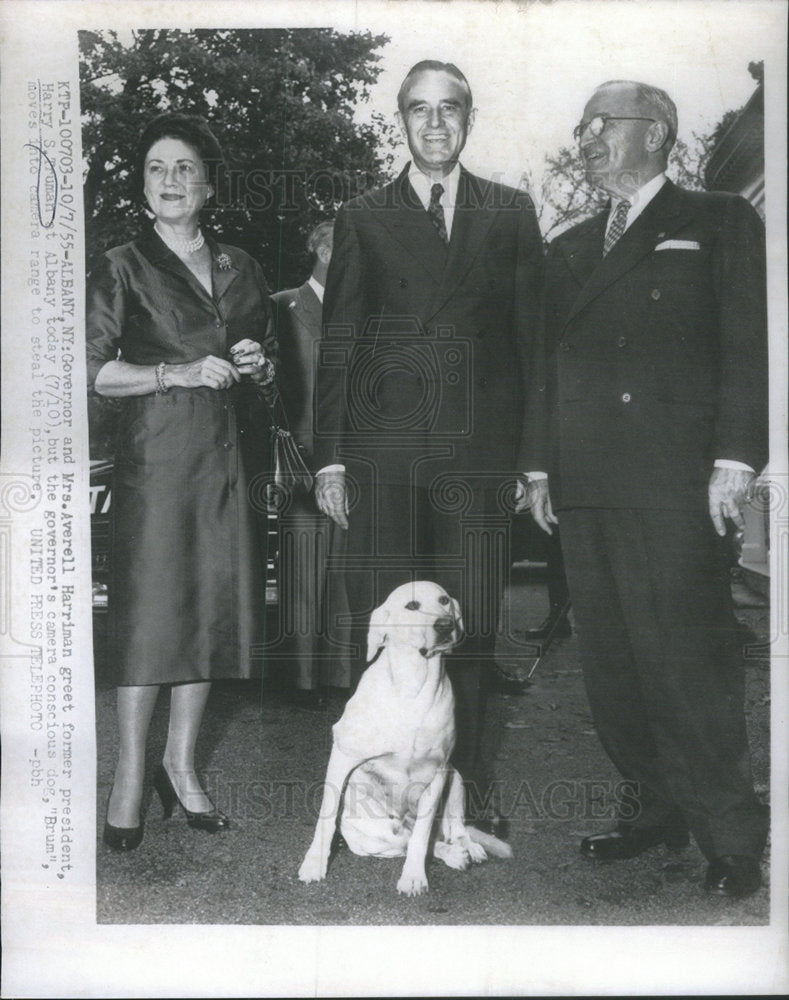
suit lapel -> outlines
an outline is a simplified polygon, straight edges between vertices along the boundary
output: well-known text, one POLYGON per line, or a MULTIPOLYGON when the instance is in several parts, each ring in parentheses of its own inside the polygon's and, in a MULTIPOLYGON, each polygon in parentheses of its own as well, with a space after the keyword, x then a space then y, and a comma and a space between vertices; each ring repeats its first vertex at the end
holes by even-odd
POLYGON ((239 271, 233 264, 229 255, 222 252, 220 247, 212 237, 206 235, 206 240, 212 255, 212 276, 213 298, 190 270, 166 245, 152 227, 137 240, 137 247, 151 263, 187 283, 191 289, 215 311, 218 302, 238 275, 239 271))
POLYGON ((577 230, 568 234, 559 244, 567 265, 581 288, 585 286, 602 260, 602 249, 607 217, 607 210, 581 224, 577 230))
POLYGON ((239 272, 238 268, 233 264, 232 259, 228 253, 222 250, 218 243, 211 237, 205 237, 212 254, 212 278, 213 298, 214 302, 218 303, 238 276, 239 272))
POLYGON ((316 326, 320 325, 322 314, 322 306, 314 290, 308 282, 304 282, 298 289, 294 297, 295 307, 297 311, 303 315, 303 322, 307 325, 312 324, 316 326))
POLYGON ((427 318, 439 311, 452 296, 473 264, 483 245, 496 215, 496 207, 486 203, 485 194, 478 179, 461 167, 449 247, 449 256, 427 318))
POLYGON ((439 240, 435 230, 422 204, 408 182, 408 164, 395 181, 380 191, 381 205, 372 204, 373 217, 388 230, 394 239, 401 244, 411 257, 416 257, 436 281, 440 281, 445 267, 445 256, 436 245, 439 240))
MULTIPOLYGON (((598 256, 599 264, 591 272, 571 308, 567 319, 568 323, 582 310, 614 283, 652 252, 659 241, 682 228, 689 220, 690 216, 683 208, 680 190, 667 181, 643 212, 623 235, 605 258, 598 256)), ((594 221, 602 220, 602 229, 591 228, 584 250, 579 257, 576 266, 579 272, 587 267, 592 255, 592 232, 600 240, 598 254, 602 255, 602 237, 607 219, 607 212, 594 221)))

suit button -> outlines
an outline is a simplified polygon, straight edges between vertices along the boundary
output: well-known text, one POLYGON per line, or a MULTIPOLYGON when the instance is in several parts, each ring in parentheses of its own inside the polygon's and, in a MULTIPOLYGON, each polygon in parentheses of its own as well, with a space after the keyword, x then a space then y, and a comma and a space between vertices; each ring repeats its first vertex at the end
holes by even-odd
POLYGON ((660 299, 661 295, 661 294, 660 290, 656 288, 652 290, 651 295, 652 299, 656 301, 660 299))
POLYGON ((618 347, 622 348, 626 346, 627 344, 627 340, 624 336, 620 336, 622 337, 619 337, 617 343, 618 347))
POLYGON ((621 399, 623 403, 629 403, 631 400, 631 394, 629 393, 626 393, 622 394, 621 399))
POLYGON ((565 351, 570 351, 571 347, 569 343, 570 342, 564 341, 562 344, 562 349, 565 351))
POLYGON ((479 379, 477 384, 481 387, 485 387, 487 384, 487 378, 483 377, 479 379))
POLYGON ((233 445, 229 442, 225 442, 222 446, 224 450, 228 451, 232 449, 233 445))
POLYGON ((399 281, 399 287, 402 288, 406 288, 408 283, 406 279, 404 278, 400 278, 399 281))
POLYGON ((218 328, 222 327, 223 325, 222 321, 217 319, 214 323, 215 327, 218 328))

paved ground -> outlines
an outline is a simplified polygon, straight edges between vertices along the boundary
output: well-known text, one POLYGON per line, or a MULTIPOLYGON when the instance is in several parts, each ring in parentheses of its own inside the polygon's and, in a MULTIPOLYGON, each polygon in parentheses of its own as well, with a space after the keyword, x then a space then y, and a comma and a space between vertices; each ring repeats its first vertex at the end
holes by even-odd
MULTIPOLYGON (((488 725, 505 810, 510 813, 513 860, 490 861, 461 874, 433 861, 429 869, 430 894, 409 900, 394 891, 402 861, 357 858, 346 849, 335 854, 325 883, 304 886, 295 875, 311 837, 331 740, 330 727, 343 711, 339 693, 318 711, 294 707, 279 693, 254 682, 223 683, 214 686, 202 736, 199 763, 216 804, 231 816, 232 830, 213 836, 189 829, 181 813, 165 823, 158 802, 147 789, 145 838, 138 850, 122 856, 99 844, 97 856, 97 920, 102 923, 352 924, 426 924, 755 925, 769 922, 768 889, 736 904, 703 894, 704 859, 694 845, 675 854, 660 847, 630 861, 601 866, 586 861, 577 853, 580 836, 609 826, 610 806, 605 800, 618 778, 599 746, 587 709, 574 638, 553 645, 523 697, 493 696, 489 704, 488 725)), ((762 797, 767 801, 769 737, 769 675, 767 659, 757 656, 747 659, 747 706, 755 781, 762 797)), ((101 635, 97 635, 97 709, 99 838, 114 765, 115 699, 101 664, 101 635)), ((512 620, 521 628, 540 620, 544 588, 520 583, 511 589, 512 620)), ((149 744, 149 776, 160 759, 166 734, 167 706, 164 695, 157 709, 149 744)), ((762 639, 767 638, 768 610, 754 607, 739 612, 762 639)))

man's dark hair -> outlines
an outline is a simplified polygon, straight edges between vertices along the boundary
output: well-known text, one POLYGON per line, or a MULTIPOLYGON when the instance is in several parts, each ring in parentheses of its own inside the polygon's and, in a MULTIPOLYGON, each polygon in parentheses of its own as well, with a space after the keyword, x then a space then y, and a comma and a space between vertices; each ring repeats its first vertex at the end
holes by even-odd
POLYGON ((413 66, 406 75, 400 87, 397 97, 398 108, 401 114, 405 114, 404 102, 408 87, 413 78, 427 71, 445 72, 452 77, 462 86, 466 93, 466 112, 470 111, 473 105, 473 100, 470 86, 464 74, 453 63, 447 63, 436 60, 423 60, 413 66))

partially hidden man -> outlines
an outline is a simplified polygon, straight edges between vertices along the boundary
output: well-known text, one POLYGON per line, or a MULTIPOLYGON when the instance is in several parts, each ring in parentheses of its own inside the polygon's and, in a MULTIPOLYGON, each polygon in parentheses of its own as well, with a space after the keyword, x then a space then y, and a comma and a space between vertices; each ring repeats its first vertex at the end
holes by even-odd
POLYGON ((614 830, 584 838, 580 851, 587 857, 613 861, 633 857, 656 845, 684 846, 691 832, 707 860, 706 889, 733 898, 758 890, 767 819, 753 790, 745 725, 742 660, 734 642, 734 621, 724 548, 725 518, 742 527, 742 507, 767 459, 767 393, 765 253, 762 223, 755 210, 739 195, 684 191, 665 178, 666 160, 677 134, 677 109, 665 92, 640 83, 613 81, 596 89, 575 132, 589 180, 611 196, 607 210, 556 238, 547 252, 544 314, 544 423, 533 422, 521 469, 548 469, 548 480, 531 477, 524 499, 546 531, 558 518, 588 695, 597 732, 610 758, 635 791, 614 830))
POLYGON ((492 658, 499 599, 508 567, 506 502, 501 489, 517 457, 524 414, 523 397, 535 338, 543 244, 529 196, 470 174, 458 161, 476 117, 469 83, 454 65, 427 60, 410 69, 398 94, 399 120, 413 159, 393 182, 345 204, 338 214, 324 305, 324 335, 317 377, 316 469, 316 498, 320 508, 348 531, 347 587, 361 657, 369 614, 396 586, 413 579, 433 579, 461 600, 467 638, 448 663, 456 698, 458 742, 453 760, 469 790, 469 815, 473 818, 489 787, 480 747, 481 683, 492 658))

